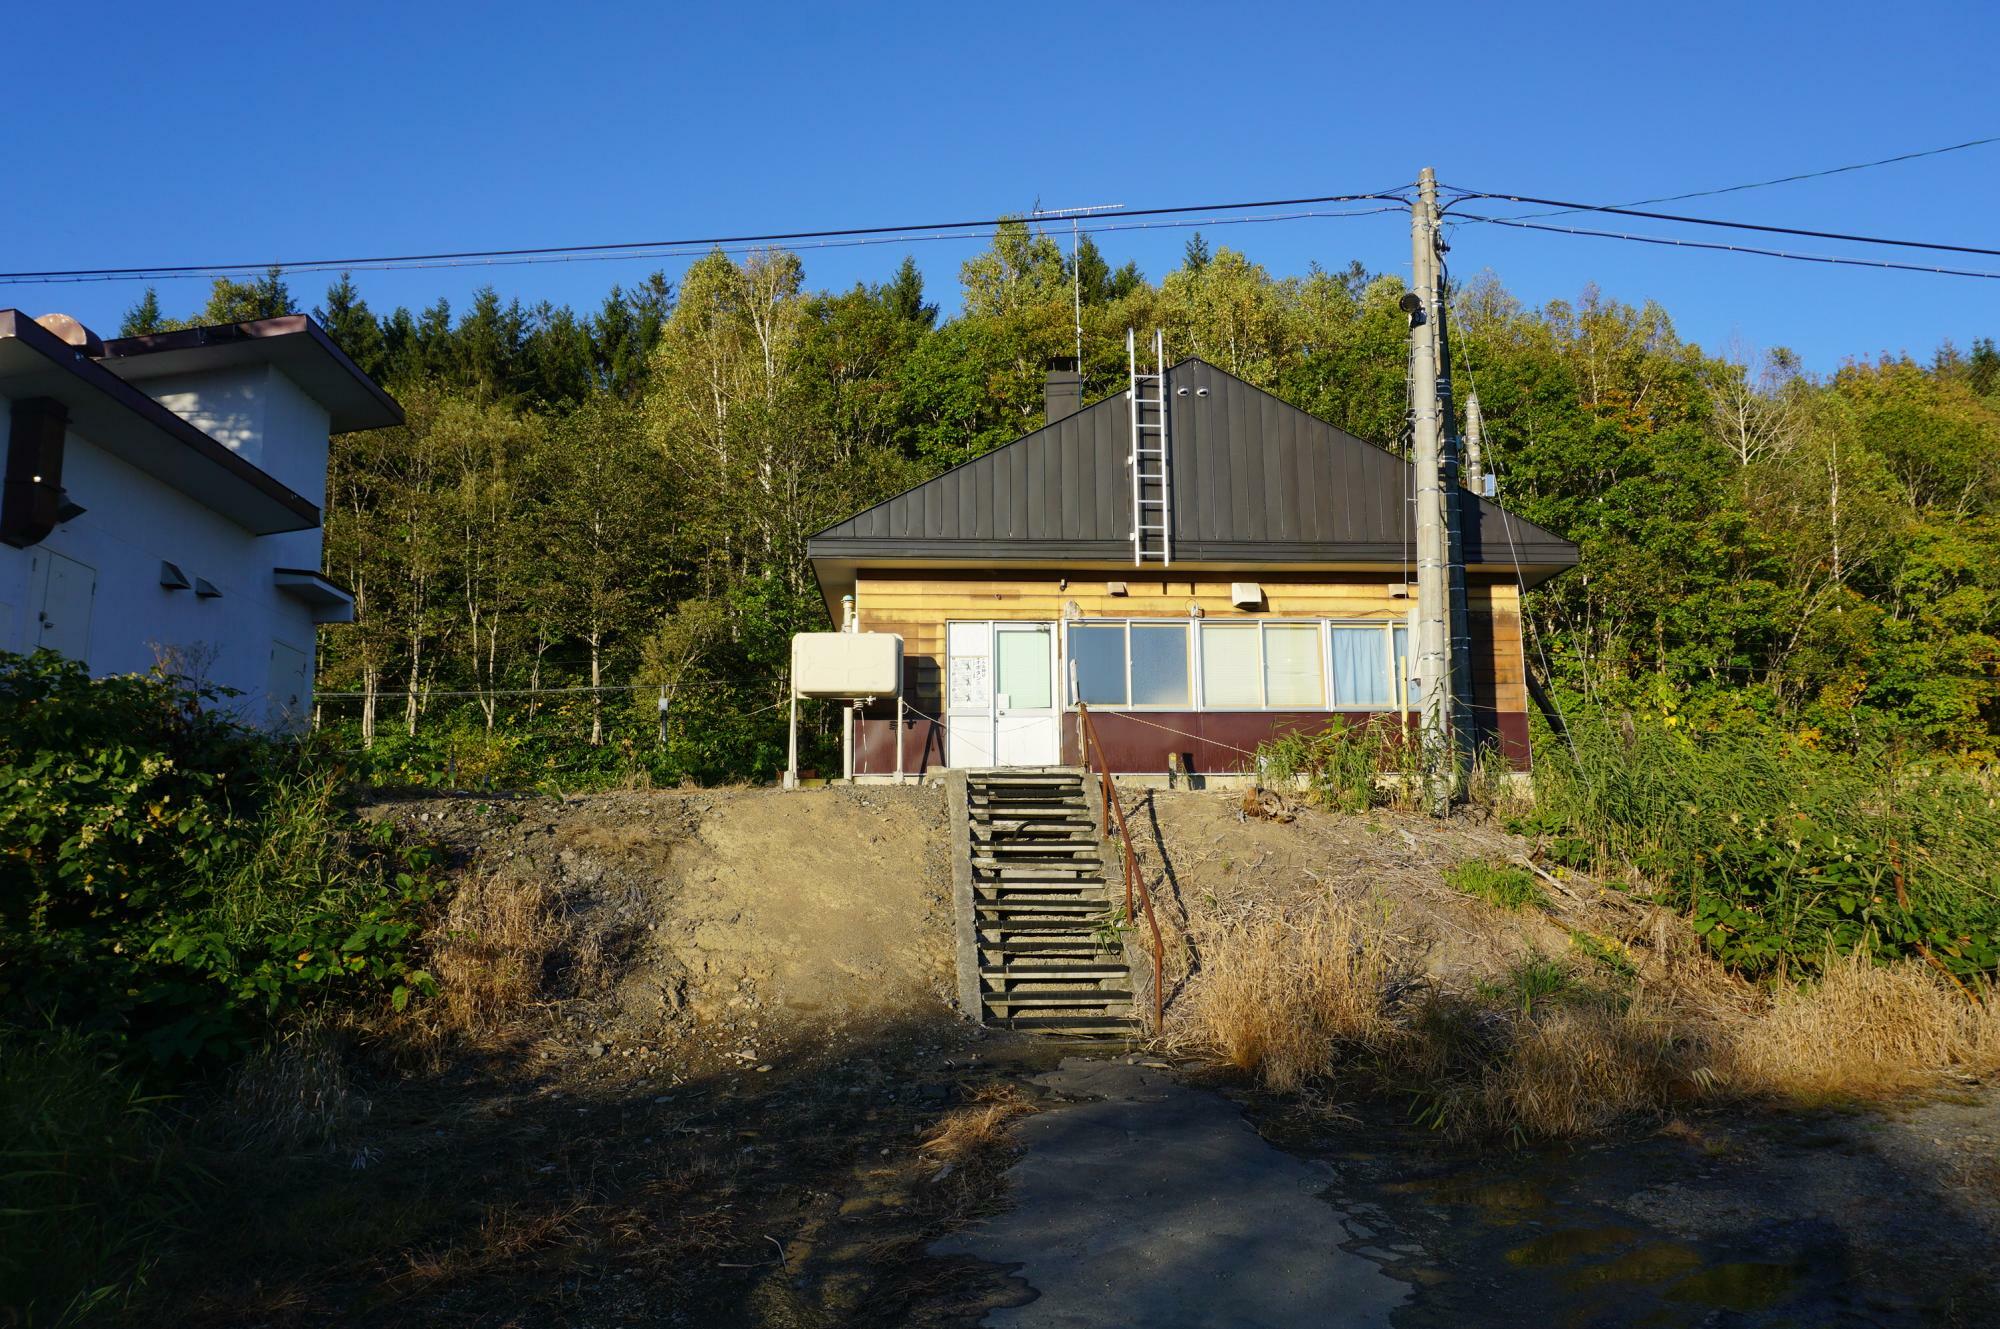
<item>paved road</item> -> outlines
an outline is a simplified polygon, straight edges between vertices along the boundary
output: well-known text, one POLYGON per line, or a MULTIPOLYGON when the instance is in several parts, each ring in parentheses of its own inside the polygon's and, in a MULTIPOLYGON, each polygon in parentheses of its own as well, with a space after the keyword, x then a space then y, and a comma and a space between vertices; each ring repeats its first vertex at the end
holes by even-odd
POLYGON ((1138 1065, 1071 1058, 1038 1080, 1072 1101, 1027 1119, 1016 1130, 1025 1152, 1009 1176, 1013 1209, 934 1248, 1018 1269, 1018 1276, 1038 1294, 1024 1305, 991 1311, 983 1323, 996 1329, 1096 1329, 1136 1324, 1151 1329, 1328 1329, 1383 1325, 1408 1290, 1369 1259, 1338 1249, 1345 1237, 1339 1209, 1322 1197, 1333 1178, 1325 1166, 1293 1158, 1259 1138, 1230 1101, 1138 1065))

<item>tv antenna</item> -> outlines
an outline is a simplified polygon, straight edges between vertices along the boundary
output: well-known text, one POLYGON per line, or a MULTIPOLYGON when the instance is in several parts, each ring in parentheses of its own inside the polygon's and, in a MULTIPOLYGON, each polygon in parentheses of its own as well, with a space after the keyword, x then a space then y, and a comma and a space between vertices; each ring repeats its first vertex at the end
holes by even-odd
POLYGON ((1080 269, 1080 222, 1093 213, 1123 209, 1126 205, 1122 203, 1063 208, 1034 208, 1030 215, 1039 220, 1068 218, 1071 222, 1073 237, 1072 262, 1073 306, 1077 372, 1081 375, 1084 368, 1082 344, 1083 336, 1081 316, 1080 269))

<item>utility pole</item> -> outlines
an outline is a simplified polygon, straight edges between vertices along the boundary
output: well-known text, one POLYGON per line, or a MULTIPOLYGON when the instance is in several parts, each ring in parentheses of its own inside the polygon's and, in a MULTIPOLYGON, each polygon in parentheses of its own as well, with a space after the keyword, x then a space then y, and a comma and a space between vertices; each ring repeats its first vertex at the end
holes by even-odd
POLYGON ((1465 445, 1465 486, 1475 495, 1485 495, 1483 453, 1483 418, 1477 393, 1468 394, 1466 406, 1465 445))
POLYGON ((1449 723, 1452 710, 1450 698, 1448 552, 1442 470, 1437 351, 1435 219, 1436 184, 1433 170, 1427 166, 1420 174, 1418 195, 1412 202, 1412 289, 1402 303, 1411 320, 1411 389, 1417 522, 1416 551, 1418 582, 1417 664, 1421 709, 1419 738, 1425 806, 1440 816, 1449 809, 1453 786, 1449 723))
POLYGON ((1453 786, 1478 749, 1479 735, 1472 703, 1470 626, 1463 537, 1468 521, 1477 519, 1477 500, 1463 489, 1460 482, 1460 442, 1453 405, 1449 321, 1449 293, 1442 257, 1448 248, 1440 237, 1440 215, 1432 192, 1428 214, 1432 242, 1431 285, 1427 293, 1435 332, 1431 341, 1437 358, 1436 378, 1441 426, 1439 479, 1445 528, 1448 617, 1447 665, 1451 681, 1447 710, 1453 761, 1453 786))

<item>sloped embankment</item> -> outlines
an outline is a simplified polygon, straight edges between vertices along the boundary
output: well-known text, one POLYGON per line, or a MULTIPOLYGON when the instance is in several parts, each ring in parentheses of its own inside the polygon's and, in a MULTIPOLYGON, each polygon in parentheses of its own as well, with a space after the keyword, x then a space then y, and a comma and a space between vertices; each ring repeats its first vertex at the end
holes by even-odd
MULTIPOLYGON (((808 790, 724 789, 501 800, 460 797, 383 804, 375 810, 442 840, 453 852, 462 895, 472 886, 487 917, 466 919, 465 933, 502 941, 527 968, 518 985, 554 1006, 585 1043, 657 1043, 700 1031, 755 1027, 769 1039, 793 1025, 822 1026, 946 1011, 953 987, 948 882, 948 822, 941 792, 933 788, 808 790), (527 914, 532 921, 508 928, 494 914, 527 914)), ((496 956, 466 955, 459 975, 447 957, 440 976, 447 984, 491 981, 496 956)))

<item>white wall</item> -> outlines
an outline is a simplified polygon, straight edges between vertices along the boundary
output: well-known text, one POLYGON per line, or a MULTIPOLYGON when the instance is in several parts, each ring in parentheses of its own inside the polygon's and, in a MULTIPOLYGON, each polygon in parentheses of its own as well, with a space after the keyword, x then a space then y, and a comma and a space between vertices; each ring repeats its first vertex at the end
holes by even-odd
POLYGON ((324 507, 329 413, 273 366, 254 365, 203 372, 134 379, 133 384, 314 504, 324 507))
MULTIPOLYGON (((308 690, 298 705, 309 710, 315 632, 311 608, 274 587, 273 567, 320 568, 321 531, 260 537, 103 451, 71 429, 65 441, 63 487, 86 511, 28 550, 0 546, 0 648, 24 653, 37 647, 52 554, 75 561, 95 572, 84 661, 94 675, 145 671, 167 654, 177 657, 184 671, 244 694, 231 704, 239 719, 258 725, 273 723, 272 679, 274 642, 305 654, 308 690), (162 560, 176 564, 191 578, 205 578, 223 592, 218 598, 199 599, 193 590, 168 590, 159 585, 162 560)), ((308 490, 294 478, 279 477, 307 494, 324 493, 325 413, 314 406, 318 419, 319 481, 308 490)), ((279 455, 309 451, 294 433, 282 439, 279 455)), ((0 397, 0 438, 6 429, 7 402, 0 397)))

